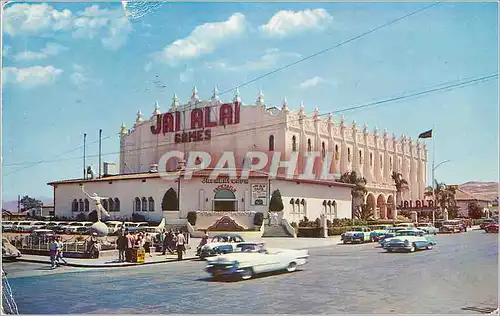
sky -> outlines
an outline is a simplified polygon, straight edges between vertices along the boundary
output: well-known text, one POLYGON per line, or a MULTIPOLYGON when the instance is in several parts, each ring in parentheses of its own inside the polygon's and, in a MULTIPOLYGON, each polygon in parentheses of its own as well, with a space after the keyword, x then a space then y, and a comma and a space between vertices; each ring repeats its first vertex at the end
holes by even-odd
MULTIPOLYGON (((120 3, 89 3, 9 3, 3 10, 2 78, 3 98, 2 135, 3 146, 2 191, 4 200, 17 199, 17 195, 52 197, 49 181, 82 177, 83 134, 87 132, 87 163, 98 169, 98 133, 101 128, 103 160, 118 163, 120 127, 122 123, 131 129, 139 109, 149 118, 157 100, 163 111, 168 110, 175 92, 182 103, 187 102, 195 84, 202 99, 209 99, 215 84, 222 93, 263 74, 352 38, 425 6, 430 3, 144 3, 124 6, 120 3)), ((434 127, 434 139, 426 141, 429 151, 429 166, 434 155, 436 164, 449 159, 435 171, 436 180, 456 185, 469 181, 498 181, 498 77, 488 81, 361 109, 342 112, 346 108, 426 90, 444 84, 498 73, 498 16, 496 3, 442 3, 240 88, 240 94, 244 104, 253 104, 261 88, 268 106, 280 106, 285 96, 290 108, 298 110, 301 100, 310 114, 316 106, 322 114, 331 111, 361 125, 366 122, 370 128, 415 138, 421 133, 434 127)), ((219 97, 223 100, 232 100, 233 91, 219 97)))

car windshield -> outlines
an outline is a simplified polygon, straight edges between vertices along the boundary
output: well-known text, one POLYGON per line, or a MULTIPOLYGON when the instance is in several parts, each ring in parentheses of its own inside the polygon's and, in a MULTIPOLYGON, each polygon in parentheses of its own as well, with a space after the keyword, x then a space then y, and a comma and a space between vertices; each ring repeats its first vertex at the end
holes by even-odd
POLYGON ((238 244, 236 247, 236 252, 265 252, 265 248, 263 244, 238 244))
POLYGON ((364 231, 363 227, 354 227, 350 230, 356 232, 360 232, 364 231))
POLYGON ((220 236, 215 236, 213 237, 211 242, 243 242, 243 240, 240 236, 224 235, 218 235, 220 236))
POLYGON ((400 231, 396 232, 396 236, 416 236, 419 234, 415 231, 405 230, 400 231))

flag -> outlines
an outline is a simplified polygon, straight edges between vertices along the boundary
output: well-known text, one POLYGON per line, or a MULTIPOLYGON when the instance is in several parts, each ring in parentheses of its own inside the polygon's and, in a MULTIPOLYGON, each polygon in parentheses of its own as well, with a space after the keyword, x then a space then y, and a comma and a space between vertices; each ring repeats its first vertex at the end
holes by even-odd
POLYGON ((423 139, 428 138, 432 138, 432 129, 427 131, 426 131, 420 134, 419 134, 418 138, 422 138, 423 139))

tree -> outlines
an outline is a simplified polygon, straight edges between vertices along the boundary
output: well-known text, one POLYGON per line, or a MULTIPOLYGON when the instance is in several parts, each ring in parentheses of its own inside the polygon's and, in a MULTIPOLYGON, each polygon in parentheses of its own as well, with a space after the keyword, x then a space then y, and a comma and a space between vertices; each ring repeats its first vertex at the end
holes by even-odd
POLYGON ((354 214, 355 216, 354 217, 361 220, 367 220, 371 218, 374 214, 374 212, 373 207, 368 205, 369 204, 363 204, 357 208, 356 209, 354 214))
POLYGON ((468 216, 473 219, 479 219, 483 217, 484 215, 483 209, 475 202, 472 202, 468 204, 468 216))
POLYGON ((269 210, 272 212, 281 212, 284 208, 284 207, 281 194, 279 190, 277 188, 272 194, 272 195, 269 206, 269 210))
POLYGON ((43 205, 42 201, 32 198, 27 195, 22 198, 21 197, 20 203, 22 206, 22 211, 30 210, 31 209, 37 209, 39 208, 43 205))
POLYGON ((358 207, 363 204, 364 198, 368 192, 366 188, 367 180, 363 177, 359 177, 355 171, 345 172, 347 173, 342 174, 339 181, 344 183, 353 184, 355 185, 351 192, 352 200, 352 214, 354 215, 358 207))
POLYGON ((435 186, 433 194, 435 200, 442 212, 446 208, 448 212, 448 218, 454 218, 458 216, 458 209, 457 204, 455 199, 455 195, 457 187, 455 186, 447 185, 444 183, 440 183, 435 179, 435 186))
POLYGON ((404 187, 408 185, 408 183, 403 177, 401 173, 398 173, 393 171, 391 177, 393 179, 396 189, 396 204, 399 205, 401 204, 402 196, 402 192, 404 187))

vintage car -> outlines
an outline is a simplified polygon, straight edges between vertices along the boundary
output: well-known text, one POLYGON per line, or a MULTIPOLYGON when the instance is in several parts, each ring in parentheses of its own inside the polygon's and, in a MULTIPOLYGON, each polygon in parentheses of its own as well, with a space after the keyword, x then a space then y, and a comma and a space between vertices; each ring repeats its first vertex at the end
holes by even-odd
POLYGON ((434 227, 432 223, 421 223, 417 224, 417 229, 421 230, 427 233, 427 234, 436 235, 439 231, 440 230, 435 227, 434 227))
MULTIPOLYGON (((385 242, 383 248, 388 252, 393 252, 402 251, 413 252, 417 250, 421 250, 425 249, 430 250, 435 244, 436 246, 436 241, 429 238, 425 236, 416 234, 418 235, 399 235, 395 237, 391 238, 385 242)), ((400 234, 404 231, 400 231, 399 234, 400 234)))
POLYGON ((491 223, 487 226, 484 229, 486 233, 498 233, 499 231, 499 224, 494 222, 495 223, 491 223))
POLYGON ((380 241, 380 240, 388 237, 389 233, 389 232, 392 227, 391 225, 378 225, 380 226, 375 226, 371 233, 371 239, 376 242, 380 241))
POLYGON ((235 243, 240 243, 245 241, 240 235, 234 234, 217 234, 210 238, 208 242, 200 248, 197 249, 197 256, 202 260, 208 257, 215 256, 219 254, 224 254, 233 252, 235 247, 235 243))
POLYGON ((344 244, 349 243, 353 243, 357 242, 361 243, 365 242, 369 242, 373 241, 371 234, 371 230, 367 227, 363 226, 357 226, 359 227, 354 227, 349 231, 341 235, 341 239, 344 244))
POLYGON ((258 274, 281 271, 285 271, 292 272, 296 270, 298 266, 306 264, 309 256, 307 250, 277 249, 266 249, 263 243, 243 243, 236 245, 235 252, 207 259, 208 263, 205 269, 213 278, 230 278, 235 277, 247 280, 258 274))
POLYGON ((17 248, 13 246, 7 238, 3 237, 2 240, 2 260, 15 260, 21 257, 21 253, 17 248))
POLYGON ((405 229, 395 228, 394 236, 393 236, 383 239, 379 242, 382 247, 388 242, 392 239, 397 237, 404 236, 418 236, 423 237, 425 234, 425 232, 417 229, 405 229))
POLYGON ((466 229, 462 221, 458 220, 448 220, 443 222, 441 227, 440 230, 441 233, 457 233, 464 232, 466 229))
POLYGON ((413 229, 415 228, 415 224, 413 223, 398 223, 400 224, 396 224, 395 227, 401 227, 407 229, 413 229))
POLYGON ((480 228, 483 229, 492 223, 493 223, 496 221, 492 218, 488 218, 486 219, 481 219, 480 222, 480 228))
POLYGON ((394 237, 396 236, 396 232, 404 230, 406 230, 405 228, 401 227, 391 227, 386 234, 378 236, 378 243, 382 245, 384 240, 390 238, 394 237))

